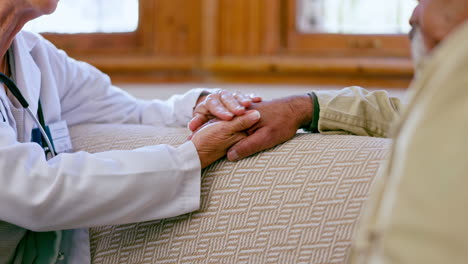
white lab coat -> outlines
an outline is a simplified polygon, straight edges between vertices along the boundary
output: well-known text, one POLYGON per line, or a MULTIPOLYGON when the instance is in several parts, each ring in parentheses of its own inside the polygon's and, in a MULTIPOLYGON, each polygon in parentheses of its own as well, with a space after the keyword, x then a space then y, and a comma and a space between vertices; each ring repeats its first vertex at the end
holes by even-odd
MULTIPOLYGON (((130 151, 111 151, 94 154, 85 153, 61 154, 47 162, 42 148, 37 143, 30 143, 31 131, 35 125, 29 116, 25 115, 23 142, 19 142, 14 119, 12 115, 7 95, 2 87, 0 91, 0 110, 6 119, 0 118, 0 220, 34 231, 45 231, 84 228, 101 225, 118 224, 152 220, 175 216, 199 209, 201 172, 199 157, 193 143, 189 141, 179 147, 164 145, 150 146, 130 151)), ((108 77, 90 65, 73 60, 40 36, 29 32, 20 32, 14 40, 13 49, 15 66, 14 75, 17 85, 28 102, 33 113, 37 113, 38 100, 40 96, 46 122, 50 124, 65 119, 69 126, 86 123, 124 123, 171 126, 185 126, 192 116, 192 109, 203 89, 194 89, 181 96, 174 96, 167 101, 149 101, 137 100, 125 92, 111 85, 108 77)), ((80 234, 76 247, 81 253, 90 251, 86 235, 80 234)), ((80 260, 67 259, 69 263, 89 262, 89 253, 80 260)))

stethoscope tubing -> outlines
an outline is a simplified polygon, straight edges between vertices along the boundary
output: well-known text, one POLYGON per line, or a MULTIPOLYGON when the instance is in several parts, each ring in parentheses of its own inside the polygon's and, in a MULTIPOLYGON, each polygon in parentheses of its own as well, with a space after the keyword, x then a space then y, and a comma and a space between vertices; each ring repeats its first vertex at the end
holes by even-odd
POLYGON ((46 142, 47 146, 48 147, 52 157, 55 157, 55 152, 50 140, 47 134, 42 126, 38 120, 32 112, 29 107, 29 104, 20 91, 16 85, 13 80, 12 80, 4 74, 0 72, 0 82, 5 84, 8 89, 19 102, 33 120, 46 142))
POLYGON ((42 126, 38 120, 34 115, 30 109, 29 107, 27 108, 25 108, 28 113, 35 123, 40 131, 40 132, 45 140, 50 152, 52 157, 55 157, 55 151, 47 134, 42 126))

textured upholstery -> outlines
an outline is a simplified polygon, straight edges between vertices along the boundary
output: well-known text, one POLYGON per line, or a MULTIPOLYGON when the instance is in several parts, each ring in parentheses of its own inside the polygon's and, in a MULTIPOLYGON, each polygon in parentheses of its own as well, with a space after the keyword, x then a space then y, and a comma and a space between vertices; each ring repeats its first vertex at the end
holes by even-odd
MULTIPOLYGON (((201 209, 196 212, 174 218, 142 223, 91 228, 91 242, 93 263, 345 263, 354 229, 376 174, 386 155, 391 140, 385 139, 351 136, 329 136, 306 134, 298 134, 294 139, 265 152, 235 163, 221 160, 203 171, 201 209)), ((72 139, 75 149, 93 152, 114 149, 130 149, 146 145, 166 143, 176 145, 184 142, 187 135, 187 130, 125 125, 88 125, 71 128, 72 139)))

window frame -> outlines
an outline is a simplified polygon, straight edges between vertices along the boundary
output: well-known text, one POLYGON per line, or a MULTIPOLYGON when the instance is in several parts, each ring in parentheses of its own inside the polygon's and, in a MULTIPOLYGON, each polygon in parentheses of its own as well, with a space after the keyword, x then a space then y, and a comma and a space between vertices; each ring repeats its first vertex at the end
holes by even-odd
POLYGON ((329 33, 307 33, 299 32, 296 21, 298 5, 298 0, 287 0, 288 9, 287 44, 288 50, 290 54, 321 56, 322 57, 346 57, 350 58, 361 57, 368 57, 381 58, 390 57, 395 58, 410 59, 410 42, 407 35, 403 34, 351 34, 329 33))
POLYGON ((93 54, 105 55, 116 54, 123 52, 130 53, 140 53, 148 50, 151 43, 150 34, 145 34, 151 30, 152 22, 152 17, 148 10, 154 10, 154 1, 150 0, 139 0, 139 20, 137 28, 134 32, 112 33, 76 33, 72 34, 52 33, 46 32, 42 34, 44 37, 52 42, 58 47, 65 50, 71 54, 77 55, 86 54, 90 55, 93 54))
POLYGON ((188 3, 183 0, 139 0, 139 20, 137 29, 133 32, 117 33, 83 33, 73 34, 51 33, 41 33, 44 37, 52 42, 57 47, 64 50, 73 58, 90 63, 111 76, 114 81, 135 81, 139 80, 148 81, 172 81, 180 76, 185 79, 193 79, 191 73, 198 62, 198 57, 200 53, 200 27, 201 21, 200 4, 202 0, 192 0, 188 3), (187 6, 184 10, 180 11, 179 6, 187 6), (159 15, 154 15, 157 9, 159 15))

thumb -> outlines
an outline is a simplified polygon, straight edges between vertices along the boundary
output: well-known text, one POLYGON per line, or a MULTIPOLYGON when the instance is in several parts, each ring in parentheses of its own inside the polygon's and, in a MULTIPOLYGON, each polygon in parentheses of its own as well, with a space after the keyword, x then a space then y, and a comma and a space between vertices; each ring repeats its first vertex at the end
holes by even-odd
POLYGON ((246 130, 253 126, 255 124, 260 120, 260 112, 255 110, 252 110, 241 116, 239 116, 235 118, 231 121, 225 123, 230 131, 229 132, 233 133, 237 133, 237 132, 246 130))
POLYGON ((266 129, 260 129, 251 135, 241 140, 234 145, 229 149, 227 154, 228 160, 232 161, 236 161, 256 153, 272 147, 276 144, 271 140, 266 129))
POLYGON ((187 127, 192 131, 198 130, 197 129, 208 121, 209 121, 209 118, 205 115, 199 113, 195 113, 194 117, 193 118, 189 123, 187 127))

